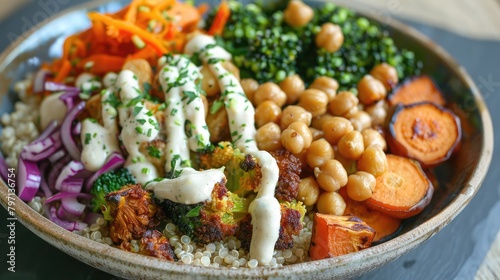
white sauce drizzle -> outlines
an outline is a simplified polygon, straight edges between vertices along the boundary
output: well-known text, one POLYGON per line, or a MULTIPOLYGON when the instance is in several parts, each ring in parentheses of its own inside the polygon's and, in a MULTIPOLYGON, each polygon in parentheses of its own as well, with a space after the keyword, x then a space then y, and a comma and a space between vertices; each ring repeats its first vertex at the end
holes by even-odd
POLYGON ((85 119, 82 123, 81 140, 83 144, 83 149, 81 155, 81 160, 86 169, 90 171, 97 171, 104 165, 109 155, 114 152, 120 152, 119 143, 117 137, 118 133, 118 129, 116 121, 117 111, 109 102, 106 102, 113 93, 112 88, 105 91, 101 98, 101 102, 103 126, 99 124, 96 120, 89 119, 85 119))
POLYGON ((274 196, 275 190, 279 175, 279 169, 275 160, 268 152, 258 150, 254 138, 256 132, 254 122, 255 110, 246 97, 240 84, 234 75, 224 69, 220 61, 229 59, 230 55, 222 48, 216 45, 214 38, 206 35, 197 35, 186 45, 185 53, 190 54, 199 53, 200 58, 207 63, 214 74, 218 78, 228 117, 233 144, 241 150, 252 155, 257 158, 262 171, 262 177, 256 198, 250 203, 249 210, 252 217, 253 232, 250 248, 250 257, 258 260, 260 264, 267 264, 271 262, 275 244, 279 237, 281 214, 279 202, 274 196))
POLYGON ((64 92, 55 93, 44 98, 40 106, 40 121, 42 130, 46 128, 50 122, 54 120, 58 121, 59 124, 62 123, 67 112, 67 108, 65 104, 59 98, 64 92))
POLYGON ((153 164, 146 160, 146 156, 140 152, 140 145, 144 142, 149 142, 155 139, 159 132, 159 125, 152 112, 147 109, 142 99, 138 79, 131 70, 123 70, 118 76, 116 83, 120 98, 123 104, 119 111, 120 122, 122 129, 120 136, 126 149, 129 154, 125 166, 137 180, 137 183, 144 184, 158 177, 158 172, 153 164))
POLYGON ((156 197, 186 204, 192 204, 211 200, 211 194, 215 184, 225 179, 223 170, 214 169, 203 171, 197 171, 189 166, 189 150, 196 151, 210 145, 208 128, 205 121, 204 105, 195 82, 200 76, 198 68, 187 58, 183 56, 174 56, 171 62, 162 61, 163 66, 159 76, 160 83, 165 93, 166 106, 165 113, 165 125, 168 132, 165 154, 166 160, 165 168, 166 172, 174 172, 175 179, 165 179, 149 183, 145 188, 154 191, 156 197), (189 137, 186 133, 186 128, 189 132, 189 137))

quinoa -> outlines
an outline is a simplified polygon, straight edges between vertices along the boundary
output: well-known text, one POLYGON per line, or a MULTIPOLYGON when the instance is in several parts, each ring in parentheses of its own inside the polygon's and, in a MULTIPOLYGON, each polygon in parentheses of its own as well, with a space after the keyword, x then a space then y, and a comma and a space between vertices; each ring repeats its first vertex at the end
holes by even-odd
MULTIPOLYGON (((228 237, 222 241, 205 244, 198 244, 190 239, 190 237, 181 233, 175 224, 171 223, 167 223, 162 232, 168 239, 179 262, 187 264, 218 268, 225 267, 234 269, 242 267, 249 268, 254 268, 259 266, 258 261, 249 257, 248 251, 241 247, 241 241, 234 237, 228 237)), ((303 228, 298 236, 294 236, 294 245, 292 249, 280 250, 275 250, 270 264, 263 267, 278 268, 290 264, 305 262, 310 260, 307 253, 311 241, 312 229, 313 223, 310 216, 306 215, 303 222, 303 228)), ((84 237, 103 244, 114 245, 109 235, 108 224, 104 218, 99 217, 94 224, 89 225, 82 230, 73 232, 84 237)), ((43 215, 43 203, 45 199, 37 196, 27 204, 36 211, 43 215)), ((137 253, 139 250, 140 240, 131 240, 131 251, 137 253)))
POLYGON ((37 124, 39 117, 39 103, 36 97, 27 94, 27 89, 31 87, 32 76, 27 76, 26 79, 15 84, 14 88, 20 100, 15 103, 14 108, 14 112, 10 113, 4 113, 0 118, 0 122, 3 127, 0 137, 1 149, 8 167, 16 167, 18 163, 18 158, 23 148, 37 138, 39 133, 36 123, 37 124))

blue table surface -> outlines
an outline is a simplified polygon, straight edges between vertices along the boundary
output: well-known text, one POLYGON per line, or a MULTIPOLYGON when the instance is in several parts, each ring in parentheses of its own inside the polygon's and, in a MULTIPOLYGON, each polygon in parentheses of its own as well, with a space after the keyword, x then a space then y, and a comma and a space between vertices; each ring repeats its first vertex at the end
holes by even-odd
MULTIPOLYGON (((358 279, 473 279, 500 228, 500 220, 497 215, 500 211, 500 171, 500 163, 499 150, 495 149, 490 170, 481 188, 466 208, 445 228, 422 245, 384 267, 370 272, 358 279)), ((11 273, 6 269, 8 228, 0 226, 0 279, 73 279, 77 280, 92 279, 116 279, 118 278, 91 267, 69 256, 48 244, 32 233, 19 223, 16 223, 16 273, 11 273)), ((480 89, 492 115, 495 132, 495 146, 499 147, 500 115, 496 111, 500 106, 500 41, 474 40, 437 28, 403 19, 403 21, 417 29, 445 48, 457 61, 465 67, 480 89)), ((4 50, 12 39, 26 31, 26 20, 33 22, 45 16, 85 1, 81 0, 75 1, 57 0, 58 5, 42 9, 39 1, 33 1, 0 24, 0 49, 4 50)), ((0 206, 0 221, 7 221, 6 211, 0 206)))

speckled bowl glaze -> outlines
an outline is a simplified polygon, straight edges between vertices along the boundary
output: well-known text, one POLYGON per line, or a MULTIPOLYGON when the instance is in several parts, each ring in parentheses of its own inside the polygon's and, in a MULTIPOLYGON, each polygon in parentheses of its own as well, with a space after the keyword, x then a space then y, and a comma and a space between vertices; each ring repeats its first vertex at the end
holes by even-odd
MULTIPOLYGON (((445 51, 430 40, 412 29, 394 20, 387 22, 379 20, 383 27, 390 31, 397 45, 414 51, 425 64, 424 73, 431 75, 445 92, 451 109, 461 116, 463 130, 462 149, 449 161, 436 169, 435 174, 439 183, 432 202, 420 215, 406 221, 400 234, 393 239, 360 252, 324 260, 292 265, 277 269, 258 268, 254 269, 242 269, 208 268, 164 261, 127 252, 98 243, 67 231, 37 213, 16 197, 15 205, 17 217, 26 227, 44 240, 71 256, 94 267, 121 277, 132 279, 241 279, 245 278, 330 279, 343 279, 360 275, 385 264, 408 252, 438 232, 452 220, 467 204, 478 190, 487 172, 493 152, 493 135, 491 119, 486 106, 477 88, 464 69, 453 60, 445 51)), ((0 108, 1 112, 11 111, 16 97, 12 90, 14 82, 22 79, 26 73, 36 71, 41 61, 47 61, 59 55, 64 38, 70 34, 87 28, 90 24, 85 15, 90 10, 97 10, 101 12, 114 11, 125 5, 124 1, 109 3, 98 1, 66 11, 41 24, 32 32, 23 36, 6 50, 0 57, 0 108)), ((0 202, 7 209, 8 187, 4 181, 0 181, 0 202)))

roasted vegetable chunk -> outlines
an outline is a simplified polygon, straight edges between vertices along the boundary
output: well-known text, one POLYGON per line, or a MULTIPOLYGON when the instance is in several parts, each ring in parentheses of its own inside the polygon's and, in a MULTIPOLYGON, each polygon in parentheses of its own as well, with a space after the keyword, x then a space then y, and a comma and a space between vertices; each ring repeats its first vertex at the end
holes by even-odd
POLYGON ((157 211, 157 207, 153 202, 150 193, 143 189, 140 184, 136 184, 127 186, 120 190, 110 193, 105 197, 107 202, 104 213, 106 219, 110 221, 110 237, 115 244, 127 243, 133 239, 137 240, 142 238, 146 230, 154 228, 158 225, 158 219, 156 219, 157 211))
POLYGON ((299 190, 300 178, 300 174, 302 170, 302 165, 299 159, 292 154, 286 150, 280 150, 273 152, 270 153, 275 159, 278 165, 279 169, 279 177, 278 184, 275 191, 275 197, 279 200, 290 201, 294 200, 297 195, 299 190))
POLYGON ((145 255, 151 256, 171 261, 175 261, 175 255, 170 244, 168 239, 160 232, 156 230, 146 230, 141 239, 139 253, 145 255))
MULTIPOLYGON (((279 236, 275 246, 275 250, 281 250, 293 248, 293 236, 297 236, 303 228, 302 222, 306 212, 306 209, 302 202, 293 201, 291 202, 284 202, 280 203, 281 209, 281 215, 279 236)), ((241 221, 238 230, 235 235, 242 243, 242 247, 248 248, 250 247, 250 243, 252 236, 252 232, 253 228, 251 223, 252 219, 251 215, 247 214, 241 221)))
POLYGON ((188 205, 165 200, 161 202, 161 206, 164 211, 166 216, 171 219, 179 228, 182 233, 187 235, 197 242, 207 243, 219 241, 234 234, 238 228, 238 221, 245 216, 239 212, 246 213, 248 210, 249 200, 238 196, 228 191, 225 186, 225 180, 216 184, 212 192, 212 197, 211 201, 188 205))
POLYGON ((318 260, 343 255, 354 252, 370 247, 372 241, 375 235, 375 231, 364 222, 355 216, 342 216, 328 215, 316 213, 314 218, 313 233, 309 253, 311 260, 318 260))

